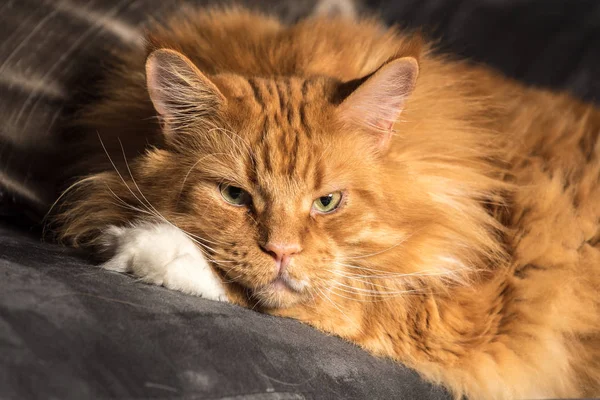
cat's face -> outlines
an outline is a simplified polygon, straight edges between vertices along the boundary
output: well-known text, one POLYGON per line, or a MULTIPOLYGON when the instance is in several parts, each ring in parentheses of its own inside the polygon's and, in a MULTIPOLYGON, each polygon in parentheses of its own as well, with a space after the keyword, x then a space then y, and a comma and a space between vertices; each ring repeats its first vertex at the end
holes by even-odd
POLYGON ((498 182, 474 171, 470 142, 442 147, 436 129, 453 129, 434 120, 434 131, 421 119, 415 123, 425 128, 421 137, 414 132, 389 148, 396 121, 415 85, 419 66, 413 58, 400 58, 385 64, 369 76, 346 84, 327 77, 295 78, 250 78, 233 75, 205 76, 180 54, 170 50, 158 50, 147 61, 147 83, 152 102, 162 121, 168 149, 151 152, 141 163, 145 182, 158 188, 151 192, 162 213, 196 239, 216 268, 229 279, 245 287, 265 307, 284 307, 335 291, 337 296, 394 295, 404 288, 404 278, 438 275, 460 278, 469 272, 468 263, 501 252, 493 230, 497 225, 480 204, 479 198, 496 189, 498 182), (466 161, 456 165, 462 151, 466 161))
MULTIPOLYGON (((244 120, 235 121, 232 114, 227 129, 219 132, 225 146, 209 146, 191 154, 189 162, 206 157, 209 162, 196 169, 209 169, 219 162, 219 172, 209 177, 199 171, 188 176, 185 193, 179 204, 191 220, 184 228, 207 240, 207 252, 217 267, 226 273, 227 277, 251 289, 254 295, 266 306, 283 306, 301 300, 327 285, 336 272, 336 262, 340 262, 346 249, 369 224, 365 214, 378 189, 371 178, 378 168, 377 160, 365 153, 365 141, 340 141, 336 136, 336 128, 327 118, 328 106, 324 101, 298 102, 297 115, 287 117, 285 109, 265 111, 253 94, 249 94, 227 112, 244 114, 244 120), (315 126, 303 126, 302 118, 311 119, 315 126)), ((277 82, 256 80, 254 84, 261 89, 264 102, 280 104, 277 98, 272 98, 277 82), (266 88, 270 86, 274 89, 271 93, 266 88)), ((310 90, 321 91, 316 82, 310 90)), ((290 82, 300 90, 301 82, 290 82)), ((287 82, 279 81, 281 87, 287 82)))
POLYGON ((198 241, 214 264, 226 277, 246 287, 260 304, 267 307, 284 307, 313 298, 342 280, 353 258, 359 258, 399 244, 406 239, 408 227, 400 227, 397 220, 399 201, 411 199, 410 194, 400 197, 401 189, 387 187, 384 155, 392 123, 401 108, 397 94, 371 97, 370 90, 379 89, 381 79, 394 79, 393 74, 400 74, 403 80, 398 90, 403 97, 413 88, 417 66, 410 60, 391 65, 391 77, 379 72, 348 95, 346 86, 327 78, 288 78, 268 79, 218 75, 208 80, 174 52, 162 52, 148 65, 148 80, 151 97, 158 112, 163 116, 165 133, 172 145, 170 151, 157 152, 148 162, 164 182, 171 182, 170 194, 162 200, 162 212, 198 241), (364 110, 381 106, 384 113, 364 114, 364 110), (370 129, 355 129, 362 122, 370 129))
MULTIPOLYGON (((330 82, 322 79, 307 81, 296 79, 269 80, 265 79, 217 78, 213 79, 228 96, 228 106, 223 110, 226 123, 209 128, 200 138, 194 134, 187 138, 181 132, 182 147, 167 157, 175 167, 170 174, 174 186, 182 192, 171 204, 175 211, 185 216, 177 219, 177 224, 188 232, 197 236, 216 267, 225 272, 226 276, 248 288, 263 305, 273 307, 285 306, 311 297, 328 287, 341 273, 338 263, 342 263, 346 255, 358 253, 356 247, 366 245, 362 252, 378 247, 376 235, 365 235, 376 223, 379 208, 387 208, 385 194, 380 185, 380 157, 374 152, 372 138, 345 132, 335 118, 335 106, 326 100, 330 82), (236 90, 237 97, 229 95, 236 90)), ((389 244, 390 237, 380 241, 389 244)))
POLYGON ((467 121, 487 117, 477 102, 462 102, 460 92, 473 85, 449 85, 443 72, 422 77, 413 94, 419 67, 413 57, 401 58, 388 62, 371 75, 346 83, 327 77, 250 78, 229 74, 205 76, 186 58, 173 50, 156 50, 146 61, 147 90, 162 124, 166 146, 139 156, 123 174, 109 171, 83 179, 68 197, 69 211, 59 215, 65 227, 62 237, 76 243, 94 244, 99 226, 123 224, 137 218, 164 216, 195 240, 225 279, 241 285, 261 306, 277 308, 317 299, 319 305, 328 300, 368 302, 436 286, 446 291, 445 283, 471 280, 474 265, 495 265, 504 260, 505 252, 499 234, 502 228, 485 204, 503 204, 502 192, 510 187, 503 182, 504 168, 495 162, 498 152, 491 144, 496 135, 467 121))

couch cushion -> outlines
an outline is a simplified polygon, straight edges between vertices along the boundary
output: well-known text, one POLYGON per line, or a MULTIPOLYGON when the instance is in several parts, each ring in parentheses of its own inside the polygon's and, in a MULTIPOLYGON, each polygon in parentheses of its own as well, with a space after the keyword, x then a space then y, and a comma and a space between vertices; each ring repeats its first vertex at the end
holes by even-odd
POLYGON ((0 227, 0 398, 173 398, 231 398, 253 395, 245 398, 268 399, 358 398, 365 399, 445 399, 450 397, 442 390, 422 381, 415 372, 389 360, 375 358, 357 347, 336 337, 327 336, 296 321, 268 316, 232 305, 209 301, 137 282, 133 278, 99 269, 71 250, 44 243, 21 231, 0 227))

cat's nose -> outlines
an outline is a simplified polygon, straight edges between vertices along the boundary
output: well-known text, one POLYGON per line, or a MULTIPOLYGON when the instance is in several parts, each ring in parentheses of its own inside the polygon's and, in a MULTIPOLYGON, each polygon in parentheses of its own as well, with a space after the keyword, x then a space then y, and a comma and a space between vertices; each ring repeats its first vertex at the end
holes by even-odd
POLYGON ((272 256, 275 260, 279 269, 282 270, 286 268, 290 261, 292 256, 302 251, 300 244, 294 243, 278 243, 268 242, 263 248, 266 252, 272 256))

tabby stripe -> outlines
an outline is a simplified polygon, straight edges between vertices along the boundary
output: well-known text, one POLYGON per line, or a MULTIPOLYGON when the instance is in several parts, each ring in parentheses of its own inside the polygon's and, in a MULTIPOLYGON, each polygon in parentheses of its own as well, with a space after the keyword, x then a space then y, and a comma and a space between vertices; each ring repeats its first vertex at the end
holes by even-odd
POLYGON ((286 100, 286 92, 289 88, 289 82, 288 84, 286 79, 285 81, 278 81, 275 83, 276 85, 280 108, 282 111, 285 109, 286 103, 285 98, 286 100), (283 84, 284 88, 281 87, 283 84))
POLYGON ((305 80, 302 85, 301 91, 302 97, 303 100, 306 101, 308 92, 309 82, 308 80, 305 80))
POLYGON ((301 98, 299 110, 300 124, 308 139, 311 139, 310 127, 308 123, 307 113, 306 108, 308 104, 309 98, 308 100, 309 82, 310 81, 306 80, 302 83, 301 92, 301 98))
MULTIPOLYGON (((314 178, 314 190, 317 190, 321 188, 323 181, 323 167, 322 162, 320 159, 317 164, 314 168, 314 174, 313 172, 314 178)), ((308 163, 307 166, 305 174, 305 179, 307 179, 308 171, 308 163)))
MULTIPOLYGON (((289 124, 293 126, 297 126, 299 124, 299 120, 297 110, 297 103, 293 105, 290 104, 288 107, 288 113, 287 115, 289 124)), ((290 93, 291 97, 294 97, 294 88, 290 83, 290 93)), ((304 97, 300 96, 300 97, 300 102, 302 102, 304 97)), ((296 86, 296 92, 297 90, 297 84, 296 86)))
POLYGON ((269 125, 268 120, 266 115, 262 115, 262 120, 259 125, 262 125, 262 129, 259 140, 259 145, 263 145, 266 140, 267 142, 267 137, 269 125))
POLYGON ((595 156, 596 143, 598 139, 598 132, 588 131, 583 134, 579 142, 579 146, 582 153, 585 158, 587 163, 589 163, 594 160, 595 156))
POLYGON ((279 143, 280 148, 284 151, 289 151, 288 146, 288 140, 290 137, 290 135, 289 130, 285 129, 287 130, 282 130, 282 132, 280 132, 279 143))
POLYGON ((264 97, 262 96, 259 84, 254 78, 250 78, 249 80, 248 78, 248 83, 250 86, 253 92, 255 101, 263 110, 265 107, 264 97))
POLYGON ((300 124, 304 133, 309 140, 311 139, 310 127, 307 121, 306 111, 307 103, 303 101, 300 107, 300 124))
POLYGON ((265 140, 262 147, 262 155, 264 163, 264 168, 265 166, 266 171, 272 171, 272 167, 270 158, 270 154, 269 149, 268 140, 265 140))
POLYGON ((270 105, 273 110, 272 117, 274 124, 278 126, 282 127, 282 110, 277 108, 275 105, 277 103, 281 103, 281 95, 280 95, 277 81, 269 81, 268 87, 269 95, 270 95, 269 102, 270 105))
POLYGON ((275 95, 278 95, 278 91, 277 84, 275 81, 268 80, 266 84, 265 82, 265 86, 270 97, 275 97, 275 95))
POLYGON ((249 163, 245 163, 246 169, 246 174, 248 178, 248 180, 254 185, 252 186, 257 186, 258 182, 257 175, 257 161, 254 152, 249 152, 249 156, 250 158, 249 163))
POLYGON ((290 177, 294 172, 296 167, 297 159, 297 155, 299 147, 299 141, 298 132, 296 132, 296 134, 294 138, 294 143, 291 152, 290 159, 288 165, 288 170, 287 172, 290 177))
POLYGON ((297 125, 297 119, 296 108, 292 106, 288 108, 287 113, 287 117, 289 125, 292 126, 297 125))

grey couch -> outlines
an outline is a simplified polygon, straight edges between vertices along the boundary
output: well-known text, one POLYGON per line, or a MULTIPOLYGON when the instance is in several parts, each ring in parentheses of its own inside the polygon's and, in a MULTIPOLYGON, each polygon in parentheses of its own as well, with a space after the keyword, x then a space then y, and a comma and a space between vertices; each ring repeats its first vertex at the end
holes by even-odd
POLYGON ((126 276, 102 271, 90 264, 85 258, 63 248, 42 243, 33 235, 7 228, 0 228, 0 399, 170 398, 203 399, 396 399, 447 398, 443 391, 424 382, 412 371, 388 360, 379 359, 340 339, 324 335, 296 321, 272 317, 234 306, 205 300, 157 287, 141 284, 126 276))

